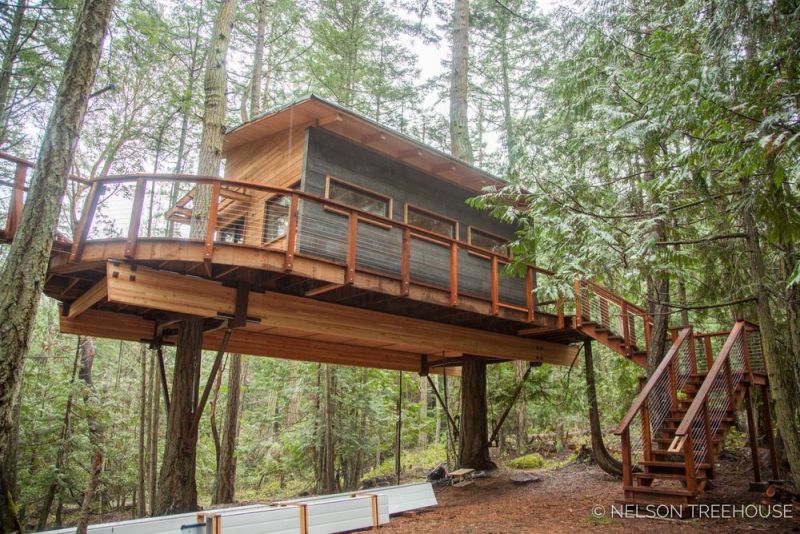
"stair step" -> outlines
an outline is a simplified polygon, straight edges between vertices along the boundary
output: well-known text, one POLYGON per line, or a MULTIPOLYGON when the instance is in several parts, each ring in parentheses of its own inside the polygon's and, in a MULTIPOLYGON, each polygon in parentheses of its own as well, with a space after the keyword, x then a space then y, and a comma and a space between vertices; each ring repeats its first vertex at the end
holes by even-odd
MULTIPOLYGON (((659 444, 665 445, 669 445, 673 442, 674 438, 674 435, 673 437, 665 438, 653 438, 652 441, 659 444)), ((723 440, 719 438, 714 438, 712 442, 716 444, 719 443, 723 440)))
MULTIPOLYGON (((670 480, 685 481, 687 477, 685 474, 671 473, 665 473, 650 472, 646 473, 634 473, 633 477, 638 480, 650 480, 655 479, 670 480)), ((704 480, 708 477, 702 474, 698 474, 696 477, 698 481, 700 480, 704 480)))
POLYGON ((677 452, 669 451, 665 449, 654 449, 651 451, 653 455, 664 456, 674 455, 681 456, 683 455, 683 448, 681 451, 677 452))
MULTIPOLYGON (((654 460, 646 461, 647 460, 639 462, 639 464, 646 467, 658 467, 680 469, 685 469, 685 463, 681 462, 665 461, 660 461, 654 460)), ((710 469, 711 465, 707 463, 703 463, 695 468, 702 469, 710 469)))
POLYGON ((628 491, 632 492, 650 494, 668 495, 679 496, 693 497, 694 495, 691 491, 683 489, 659 487, 643 486, 624 486, 624 491, 628 491))

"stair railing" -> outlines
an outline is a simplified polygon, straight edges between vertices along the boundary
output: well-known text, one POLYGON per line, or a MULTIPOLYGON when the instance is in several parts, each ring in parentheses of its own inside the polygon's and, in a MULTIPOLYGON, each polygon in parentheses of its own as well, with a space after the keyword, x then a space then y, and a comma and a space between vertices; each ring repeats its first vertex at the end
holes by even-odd
POLYGON ((649 348, 652 325, 652 321, 647 311, 615 294, 606 288, 587 280, 576 280, 575 284, 576 304, 576 321, 578 326, 584 322, 590 321, 614 334, 623 338, 626 356, 631 357, 636 350, 646 352, 649 348))
POLYGON ((615 434, 621 436, 621 440, 624 486, 632 486, 633 451, 643 451, 644 460, 652 460, 652 439, 661 431, 665 421, 678 405, 678 391, 684 387, 696 367, 692 327, 685 327, 680 332, 663 359, 646 383, 615 431, 615 434), (641 423, 641 434, 631 440, 631 433, 634 419, 639 416, 641 423))
POLYGON ((756 327, 744 321, 737 321, 727 338, 677 430, 668 451, 676 453, 684 452, 687 475, 695 476, 704 464, 710 465, 713 472, 715 457, 714 441, 719 432, 725 417, 735 410, 737 403, 737 388, 743 379, 752 377, 749 351, 757 346, 760 354, 760 335, 756 327))

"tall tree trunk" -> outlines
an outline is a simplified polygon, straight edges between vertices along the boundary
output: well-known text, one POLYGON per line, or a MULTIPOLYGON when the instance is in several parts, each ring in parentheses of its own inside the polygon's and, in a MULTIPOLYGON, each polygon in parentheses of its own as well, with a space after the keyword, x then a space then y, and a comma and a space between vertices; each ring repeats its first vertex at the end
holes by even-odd
POLYGON ((473 163, 473 152, 469 135, 468 118, 468 67, 469 45, 469 0, 454 0, 452 35, 452 49, 450 99, 450 129, 451 151, 452 155, 469 163, 473 163))
POLYGON ((150 431, 149 452, 148 458, 149 460, 148 470, 149 488, 149 499, 150 514, 153 515, 156 509, 157 497, 158 463, 158 447, 160 428, 160 399, 161 393, 159 385, 158 357, 156 351, 151 351, 150 393, 151 403, 150 431))
MULTIPOLYGON (((85 0, 76 23, 72 44, 38 156, 21 221, 0 275, 0 463, 9 457, 8 448, 16 424, 13 415, 19 392, 22 371, 46 273, 54 234, 73 157, 111 14, 114 0, 85 0)), ((9 471, 5 465, 0 465, 0 530, 11 531, 19 529, 16 509, 7 479, 9 471)))
POLYGON ((146 458, 145 439, 148 423, 147 418, 147 349, 145 345, 141 343, 140 348, 140 368, 141 372, 140 389, 140 403, 138 465, 138 497, 137 501, 138 509, 137 511, 138 517, 146 517, 146 458))
POLYGON ((87 338, 83 345, 79 378, 84 384, 83 396, 84 402, 87 406, 87 420, 89 435, 89 439, 93 453, 87 486, 80 509, 78 523, 76 529, 76 534, 86 534, 93 502, 102 469, 104 459, 103 446, 103 430, 97 420, 94 412, 98 409, 92 374, 93 364, 96 353, 93 338, 87 338))
POLYGON ((428 386, 427 377, 419 377, 420 399, 420 419, 419 424, 420 428, 418 438, 418 447, 427 447, 428 443, 428 435, 427 431, 428 419, 428 386))
POLYGON ((495 469, 496 465, 491 461, 489 453, 486 386, 486 362, 477 358, 465 357, 462 369, 461 386, 461 449, 459 455, 459 466, 477 469, 495 469))
POLYGON ((253 119, 260 113, 262 97, 262 83, 263 61, 265 42, 266 20, 268 6, 266 0, 258 0, 257 7, 258 13, 256 39, 253 56, 253 63, 251 75, 250 102, 250 118, 253 119))
POLYGON ((0 146, 5 145, 6 139, 9 110, 9 98, 12 74, 14 65, 20 51, 20 41, 21 31, 27 7, 27 0, 18 0, 11 22, 11 26, 8 31, 8 38, 4 47, 2 64, 0 67, 0 146))
POLYGON ((196 395, 199 385, 203 319, 192 319, 180 323, 168 416, 164 451, 158 487, 158 497, 154 514, 160 515, 193 511, 197 509, 197 495, 195 474, 196 460, 197 428, 194 424, 195 412, 197 408, 196 395))
MULTIPOLYGON (((528 412, 527 401, 525 390, 522 390, 518 401, 515 405, 516 419, 516 442, 517 447, 516 451, 519 455, 527 452, 528 440, 528 420, 527 416, 528 412)), ((528 368, 528 362, 519 360, 514 361, 515 375, 518 384, 522 381, 528 368)))
POLYGON ((318 410, 321 423, 321 442, 319 450, 317 488, 319 493, 331 493, 336 491, 335 455, 334 428, 335 409, 334 404, 335 372, 332 364, 322 364, 322 370, 321 397, 318 410))
MULTIPOLYGON (((792 480, 796 487, 800 487, 800 405, 798 401, 800 394, 798 363, 790 350, 786 350, 778 342, 774 317, 769 300, 770 296, 764 259, 760 246, 758 233, 752 207, 746 203, 742 213, 742 224, 746 239, 746 250, 750 265, 751 276, 756 292, 758 321, 765 359, 768 370, 770 391, 774 402, 777 425, 784 444, 785 453, 792 472, 792 480)), ((747 183, 743 183, 743 190, 747 190, 747 183)))
POLYGON ((230 503, 235 502, 236 460, 236 446, 239 429, 239 424, 241 408, 241 390, 243 375, 243 363, 241 354, 232 354, 230 362, 228 380, 228 393, 220 455, 218 460, 216 476, 215 493, 213 501, 215 504, 230 503))
POLYGON ((621 462, 612 457, 605 446, 602 431, 596 391, 594 367, 593 361, 592 344, 591 340, 584 340, 584 353, 587 399, 589 407, 589 419, 590 423, 592 456, 595 461, 602 470, 614 476, 622 476, 622 466, 621 462))

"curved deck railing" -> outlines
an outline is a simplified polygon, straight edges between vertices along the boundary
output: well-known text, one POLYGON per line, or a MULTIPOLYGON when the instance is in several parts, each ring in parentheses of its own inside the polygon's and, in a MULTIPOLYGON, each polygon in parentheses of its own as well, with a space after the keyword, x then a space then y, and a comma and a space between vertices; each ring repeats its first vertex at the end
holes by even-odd
POLYGON ((615 431, 617 435, 621 436, 624 485, 632 486, 633 453, 640 453, 644 460, 652 460, 652 441, 661 430, 672 410, 678 406, 678 393, 686 384, 692 373, 696 372, 696 364, 692 328, 687 326, 680 332, 667 353, 646 383, 615 431), (632 440, 632 430, 637 428, 641 429, 632 440), (633 425, 638 417, 640 425, 633 425))
MULTIPOLYGON (((345 266, 343 285, 352 284, 358 270, 400 281, 402 295, 407 296, 411 283, 448 292, 450 306, 457 306, 460 294, 488 302, 493 316, 504 308, 522 313, 532 323, 539 312, 556 315, 562 328, 564 324, 563 299, 537 303, 536 292, 540 276, 552 276, 552 272, 533 266, 526 266, 523 277, 506 277, 501 269, 512 261, 507 254, 481 248, 463 241, 341 203, 312 193, 262 184, 191 175, 131 174, 108 176, 81 183, 65 201, 70 221, 62 226, 63 239, 71 242, 69 262, 80 262, 87 243, 124 240, 124 257, 134 259, 140 240, 157 238, 203 243, 203 260, 214 263, 215 245, 222 244, 282 252, 284 256, 283 271, 291 272, 298 255, 345 266)), ((21 210, 25 183, 22 178, 13 184, 0 181, 0 190, 10 190, 13 201, 8 210, 5 239, 12 239, 21 210)), ((18 168, 26 170, 33 164, 20 160, 18 168)), ((3 198, 0 194, 0 215, 3 211, 3 198)))

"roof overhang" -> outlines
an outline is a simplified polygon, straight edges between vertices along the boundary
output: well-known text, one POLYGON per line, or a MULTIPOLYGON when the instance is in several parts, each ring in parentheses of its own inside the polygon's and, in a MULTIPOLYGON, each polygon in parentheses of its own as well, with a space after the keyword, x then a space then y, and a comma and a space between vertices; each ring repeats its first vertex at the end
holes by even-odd
POLYGON ((312 95, 302 100, 268 112, 248 122, 231 129, 225 136, 224 152, 290 128, 318 127, 332 132, 357 144, 423 172, 477 193, 487 186, 506 186, 505 181, 476 167, 336 104, 312 95))

